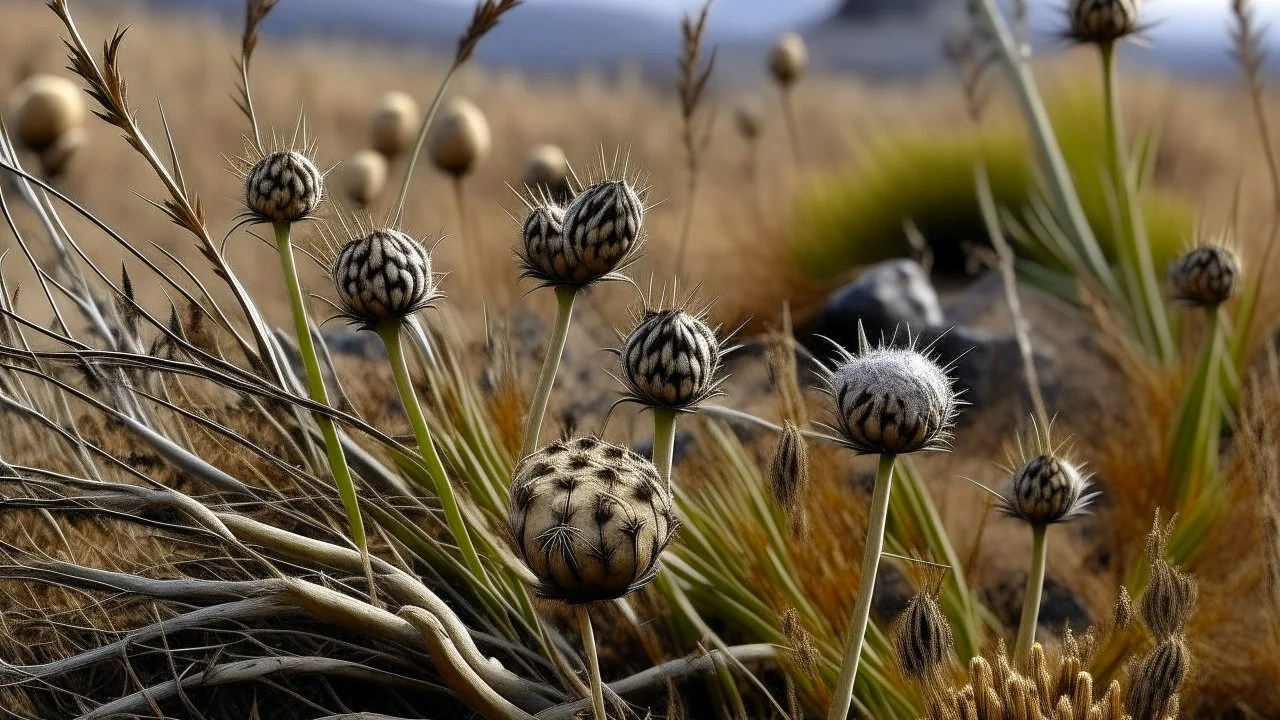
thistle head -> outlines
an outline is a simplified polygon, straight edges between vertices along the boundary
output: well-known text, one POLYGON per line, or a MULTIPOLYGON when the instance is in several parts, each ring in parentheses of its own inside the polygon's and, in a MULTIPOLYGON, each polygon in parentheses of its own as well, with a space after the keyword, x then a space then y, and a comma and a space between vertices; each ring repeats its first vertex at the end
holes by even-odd
POLYGON ((251 216, 263 222, 274 223, 294 223, 309 217, 322 200, 324 185, 323 175, 307 155, 294 149, 271 152, 255 162, 245 176, 245 205, 251 216))
POLYGON ((652 463, 628 449, 591 436, 551 444, 523 459, 515 470, 511 491, 510 528, 516 551, 538 579, 537 592, 540 596, 575 604, 618 599, 650 582, 660 569, 660 558, 678 526, 672 496, 652 463))
POLYGON ((718 328, 709 326, 705 319, 707 308, 691 314, 686 309, 691 299, 668 309, 646 309, 631 332, 624 338, 620 350, 621 380, 629 393, 625 399, 652 408, 687 411, 716 393, 724 378, 719 377, 723 355, 728 353, 717 336, 718 328))
POLYGON ((12 92, 7 124, 15 139, 23 148, 42 155, 70 133, 82 132, 88 114, 83 94, 74 82, 63 77, 54 75, 36 74, 27 79, 12 92))
POLYGON ((1102 45, 1112 43, 1137 32, 1141 29, 1139 22, 1142 0, 1070 0, 1067 8, 1069 24, 1069 36, 1078 42, 1102 45))
POLYGON ((366 209, 381 193, 385 185, 387 177, 387 162, 383 154, 370 150, 363 150, 354 154, 338 168, 338 184, 345 198, 355 206, 366 209))
POLYGON ((1010 472, 1011 477, 1008 486, 997 502, 1001 513, 1035 526, 1044 526, 1065 522, 1085 513, 1098 494, 1090 491, 1092 479, 1079 466, 1069 460, 1063 444, 1055 446, 1050 439, 1048 427, 1042 431, 1036 426, 1035 442, 1029 454, 1021 448, 1010 472))
POLYGON ((922 592, 911 599, 897 622, 894 638, 894 651, 899 667, 906 676, 919 679, 932 677, 949 662, 954 640, 952 629, 935 596, 929 592, 922 592))
POLYGON ((776 81, 784 88, 788 88, 801 78, 807 68, 809 57, 806 43, 800 35, 793 32, 785 32, 777 38, 771 50, 768 61, 768 69, 776 81))
POLYGON ((392 229, 381 229, 349 241, 342 247, 332 268, 332 275, 343 316, 365 327, 372 328, 385 321, 399 321, 428 306, 440 296, 428 251, 421 243, 400 231, 392 229))
POLYGON ((457 178, 467 175, 488 155, 491 144, 491 131, 484 114, 475 104, 465 98, 457 97, 446 102, 433 122, 426 140, 428 154, 434 164, 442 171, 457 178))
POLYGON ((370 124, 370 133, 371 147, 388 160, 394 160, 409 150, 419 129, 421 118, 419 107, 412 97, 402 92, 396 91, 385 94, 380 98, 374 109, 370 124))
POLYGON ((565 210, 563 225, 564 251, 571 264, 577 268, 576 274, 597 279, 603 278, 626 264, 640 244, 645 208, 640 192, 626 179, 600 181, 590 185, 576 195, 565 210))
POLYGON ((949 447, 950 434, 960 403, 946 370, 929 355, 916 349, 913 342, 905 349, 882 344, 871 349, 859 323, 859 353, 855 356, 837 345, 839 358, 822 371, 825 389, 834 401, 834 428, 846 446, 860 453, 901 454, 925 450, 943 450, 949 447))
POLYGON ((1214 307, 1228 300, 1237 291, 1241 274, 1240 262, 1237 253, 1223 245, 1206 244, 1195 247, 1171 263, 1168 272, 1174 300, 1187 305, 1203 307, 1214 307))

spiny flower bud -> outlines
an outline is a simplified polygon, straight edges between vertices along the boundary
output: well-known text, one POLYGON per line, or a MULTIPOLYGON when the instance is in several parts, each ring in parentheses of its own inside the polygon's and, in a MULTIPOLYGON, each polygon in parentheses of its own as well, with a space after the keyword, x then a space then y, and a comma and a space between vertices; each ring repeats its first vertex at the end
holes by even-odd
POLYGON ((1111 43, 1139 30, 1139 19, 1141 0, 1071 0, 1068 7, 1068 13, 1070 25, 1069 35, 1079 42, 1100 44, 1111 43))
POLYGON ((708 326, 700 316, 690 314, 681 309, 649 310, 626 338, 621 351, 622 379, 630 395, 629 399, 650 407, 677 410, 686 410, 716 393, 721 381, 717 378, 721 364, 721 348, 714 329, 708 326))
POLYGON ((279 151, 271 153, 254 164, 245 181, 245 203, 251 214, 264 222, 278 223, 291 223, 303 220, 317 207, 321 200, 323 189, 323 177, 312 161, 299 151, 279 151))
POLYGON ((389 92, 381 98, 376 105, 371 119, 370 136, 372 148, 389 160, 393 160, 408 151, 414 140, 421 121, 420 110, 413 98, 402 92, 389 92))
POLYGON ((1052 454, 1040 454, 1017 469, 999 502, 1000 510, 1008 516, 1020 519, 1032 525, 1048 525, 1069 520, 1085 512, 1097 493, 1086 493, 1091 483, 1073 464, 1052 454))
POLYGON ((802 76, 808 65, 808 52, 806 43, 800 35, 792 32, 788 32, 779 36, 770 52, 768 66, 770 72, 777 82, 785 88, 790 86, 802 76))
POLYGON ((647 584, 658 573, 661 555, 677 528, 672 497, 652 463, 632 451, 590 436, 569 441, 553 443, 520 461, 512 483, 510 520, 512 536, 517 552, 539 580, 538 595, 576 604, 617 599, 647 584))
POLYGON ((802 496, 809 483, 809 471, 807 445, 801 431, 791 421, 786 421, 773 456, 771 467, 771 488, 775 502, 790 515, 793 521, 803 521, 802 496))
POLYGON ((610 180, 591 185, 576 196, 566 210, 563 223, 564 236, 566 240, 565 253, 574 265, 580 265, 586 275, 599 278, 611 273, 623 264, 639 240, 645 209, 641 197, 625 180, 610 180))
POLYGON ((1182 639, 1177 636, 1163 641, 1133 672, 1124 704, 1127 714, 1135 720, 1162 720, 1166 718, 1171 704, 1175 702, 1178 691, 1189 669, 1189 654, 1182 639))
POLYGON ((40 74, 30 77, 15 89, 10 102, 10 110, 7 124, 15 139, 24 147, 32 152, 43 153, 70 132, 83 129, 87 115, 87 111, 83 95, 75 83, 61 76, 40 74))
POLYGON ((489 153, 491 142, 491 132, 484 115, 476 105, 466 98, 452 98, 440 110, 429 131, 427 139, 427 150, 434 164, 442 171, 459 178, 469 173, 489 153))
POLYGON ((398 321, 427 306, 438 297, 429 254, 419 242, 399 230, 383 229, 348 242, 339 253, 332 274, 343 313, 347 318, 371 328, 384 321, 398 321))
POLYGON ((837 346, 840 356, 835 365, 824 370, 826 389, 835 402, 835 429, 849 448, 862 453, 899 454, 946 448, 959 403, 950 378, 931 358, 912 348, 902 349, 889 346, 870 348, 859 324, 859 354, 855 356, 837 346))
POLYGON ((366 209, 382 191, 387 178, 387 162, 382 154, 369 150, 363 150, 356 153, 339 167, 339 184, 345 197, 356 206, 366 209))
POLYGON ((895 654, 899 665, 904 674, 913 678, 930 677, 947 663, 954 643, 952 630, 936 599, 931 594, 921 593, 912 598, 900 618, 894 638, 895 654))
POLYGON ((1168 275, 1175 301, 1195 306, 1210 307, 1218 305, 1229 299, 1236 292, 1241 271, 1238 256, 1227 247, 1215 245, 1202 245, 1191 250, 1170 264, 1168 275))

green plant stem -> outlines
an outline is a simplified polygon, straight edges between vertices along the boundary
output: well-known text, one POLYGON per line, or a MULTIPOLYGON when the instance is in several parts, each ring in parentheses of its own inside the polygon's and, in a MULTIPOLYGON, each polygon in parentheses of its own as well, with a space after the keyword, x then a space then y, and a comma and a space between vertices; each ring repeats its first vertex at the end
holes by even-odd
POLYGON ((557 319, 541 370, 526 424, 521 456, 526 457, 536 451, 539 446, 539 438, 547 407, 567 338, 569 326, 572 318, 573 306, 578 290, 570 287, 556 287, 555 292, 558 304, 557 319))
POLYGON ((1137 202, 1135 187, 1127 162, 1116 76, 1115 43, 1105 43, 1100 48, 1103 70, 1105 117, 1107 128, 1107 147, 1122 229, 1120 247, 1126 248, 1129 259, 1136 267, 1132 268, 1137 286, 1130 290, 1138 296, 1131 299, 1134 308, 1143 310, 1142 317, 1133 318, 1141 334, 1154 344, 1152 348, 1163 362, 1171 362, 1175 356, 1174 345, 1144 223, 1137 202))
MULTIPOLYGON (((278 251, 293 316, 298 344, 307 375, 310 398, 314 402, 328 406, 329 401, 316 350, 310 330, 290 238, 291 223, 275 223, 274 228, 278 251)), ((333 419, 317 413, 314 418, 324 437, 329 466, 346 511, 352 541, 359 547, 371 598, 375 591, 364 526, 352 476, 333 419)))
POLYGON ((413 386, 403 349, 399 321, 385 321, 376 329, 386 347, 397 387, 417 440, 420 453, 432 480, 448 524, 465 562, 478 581, 488 585, 488 577, 473 543, 451 484, 431 436, 430 431, 413 386))
POLYGON ((1046 569, 1047 542, 1047 525, 1037 524, 1032 526, 1032 561, 1027 583, 1015 647, 1015 659, 1020 663, 1024 662, 1029 656, 1035 637, 1046 569))
POLYGON ((653 444, 653 461, 664 481, 670 486, 673 465, 676 411, 660 408, 653 408, 655 429, 653 444))
POLYGON ((393 216, 393 226, 398 226, 401 221, 411 179, 430 127, 439 108, 450 82, 461 64, 455 61, 447 72, 436 92, 431 105, 420 126, 412 152, 406 165, 405 173, 400 187, 393 216))
POLYGON ((868 527, 858 594, 838 682, 833 694, 827 720, 845 720, 849 714, 863 644, 868 626, 873 592, 883 545, 896 455, 882 453, 877 470, 868 522, 868 527))
POLYGON ((584 646, 589 675, 595 720, 606 720, 604 698, 596 644, 589 611, 586 605, 577 605, 576 612, 584 646))

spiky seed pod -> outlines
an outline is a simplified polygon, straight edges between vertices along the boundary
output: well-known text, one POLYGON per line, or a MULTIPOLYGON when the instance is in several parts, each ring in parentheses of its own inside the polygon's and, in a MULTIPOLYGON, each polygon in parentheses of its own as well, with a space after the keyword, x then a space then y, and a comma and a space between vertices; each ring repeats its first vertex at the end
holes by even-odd
POLYGON ((1087 492, 1090 486, 1089 477, 1083 474, 1070 462, 1053 454, 1041 454, 1031 459, 1016 470, 999 502, 999 508, 1005 515, 1016 518, 1033 525, 1045 526, 1066 521, 1083 514, 1097 494, 1087 492))
POLYGON ((1174 300, 1184 304, 1202 307, 1213 307, 1225 302, 1236 292, 1241 272, 1238 256, 1229 248, 1217 245, 1201 245, 1189 251, 1171 263, 1168 274, 1174 300))
POLYGON ((658 573, 661 555, 673 536, 677 526, 672 497, 652 463, 628 449, 593 437, 582 437, 570 441, 553 443, 523 459, 517 468, 512 482, 510 520, 512 537, 517 551, 539 581, 536 591, 540 596, 575 604, 617 599, 645 585, 658 573))
POLYGON ((321 201, 323 192, 323 176, 310 159, 299 151, 276 151, 257 161, 247 175, 245 181, 245 203, 250 213, 261 221, 291 223, 300 221, 308 217, 321 201))
POLYGON ((530 188, 543 190, 550 193, 568 186, 569 166, 564 151, 558 146, 551 144, 542 144, 532 147, 526 157, 522 177, 523 183, 530 188))
POLYGON ((735 126, 742 137, 749 143, 754 142, 759 136, 761 128, 760 110, 756 102, 744 102, 735 107, 734 114, 735 126))
POLYGON ((457 97, 446 102, 433 122, 427 137, 427 150, 432 161, 440 170, 457 178, 464 176, 472 171, 474 167, 488 155, 491 144, 491 132, 485 116, 475 104, 465 98, 457 97))
POLYGON ((713 395, 720 385, 721 349, 715 330, 706 324, 702 318, 679 309, 649 310, 626 338, 621 351, 622 379, 629 393, 629 399, 649 407, 685 411, 713 395))
POLYGON ((787 32, 779 36, 772 48, 769 56, 768 67, 771 74, 778 83, 785 88, 790 86, 800 79, 807 68, 809 57, 806 43, 800 35, 792 32, 787 32))
POLYGON ((387 162, 383 154, 370 150, 363 150, 354 154, 339 167, 339 185, 346 199, 360 208, 366 208, 381 194, 387 179, 387 162))
POLYGON ((904 349, 888 346, 870 347, 859 326, 859 354, 855 356, 837 346, 840 358, 823 373, 827 392, 835 399, 835 429, 849 448, 861 453, 901 454, 924 450, 946 449, 959 403, 948 374, 929 357, 913 348, 904 349))
POLYGON ((948 663, 954 640, 951 627, 937 600, 930 593, 921 593, 913 597, 899 618, 894 638, 895 657, 904 675, 918 679, 931 677, 948 663))
POLYGON ((26 149, 36 153, 43 153, 71 131, 83 129, 88 114, 83 95, 75 83, 61 76, 38 74, 30 77, 15 89, 11 97, 7 125, 14 138, 26 149))
POLYGON ((1194 613, 1198 596, 1197 586, 1193 578, 1179 569, 1170 565, 1162 559, 1152 562, 1150 580, 1141 597, 1139 612, 1145 625, 1157 639, 1163 640, 1182 633, 1194 613))
POLYGON ((1069 36, 1079 42, 1099 44, 1111 43, 1139 31, 1139 19, 1141 7, 1141 0, 1071 0, 1068 6, 1069 36))
POLYGON ((83 127, 76 127, 68 130, 61 135, 56 142, 44 149, 39 155, 39 161, 42 172, 46 178, 53 179, 61 177, 66 171, 68 166, 81 147, 86 143, 87 133, 83 127))
POLYGON ((375 107, 371 118, 370 129, 371 147, 389 160, 394 160, 409 150, 419 129, 421 118, 419 107, 412 97, 402 92, 394 91, 381 97, 375 107))
POLYGON ((352 321, 371 328, 385 321, 399 321, 426 307, 439 296, 428 251, 416 240, 398 230, 382 229, 350 241, 339 252, 332 274, 343 315, 352 321))
POLYGON ((626 180, 608 180, 589 186, 576 196, 566 210, 564 220, 565 253, 574 266, 581 266, 585 275, 592 277, 603 277, 622 266, 640 240, 645 209, 642 199, 626 180))
POLYGON ((1189 669, 1189 654, 1181 637, 1172 637, 1165 640, 1147 657, 1141 662, 1132 674, 1124 703, 1125 711, 1135 720, 1164 720, 1189 669))
POLYGON ((772 459, 770 476, 772 493, 776 503, 789 514, 794 521, 804 519, 801 500, 809 481, 809 470, 807 446, 801 431, 789 420, 785 422, 772 459))

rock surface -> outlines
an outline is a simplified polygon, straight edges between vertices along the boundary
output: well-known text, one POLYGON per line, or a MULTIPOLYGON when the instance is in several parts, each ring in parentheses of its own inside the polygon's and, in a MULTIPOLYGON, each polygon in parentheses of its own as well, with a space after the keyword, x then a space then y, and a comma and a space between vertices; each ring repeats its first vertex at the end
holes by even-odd
POLYGON ((879 338, 904 337, 909 329, 913 334, 929 326, 941 326, 945 321, 938 294, 923 268, 914 260, 898 259, 871 265, 853 281, 831 295, 808 328, 807 345, 820 350, 824 345, 819 338, 826 338, 848 348, 856 348, 858 323, 861 322, 866 335, 874 344, 879 338))

